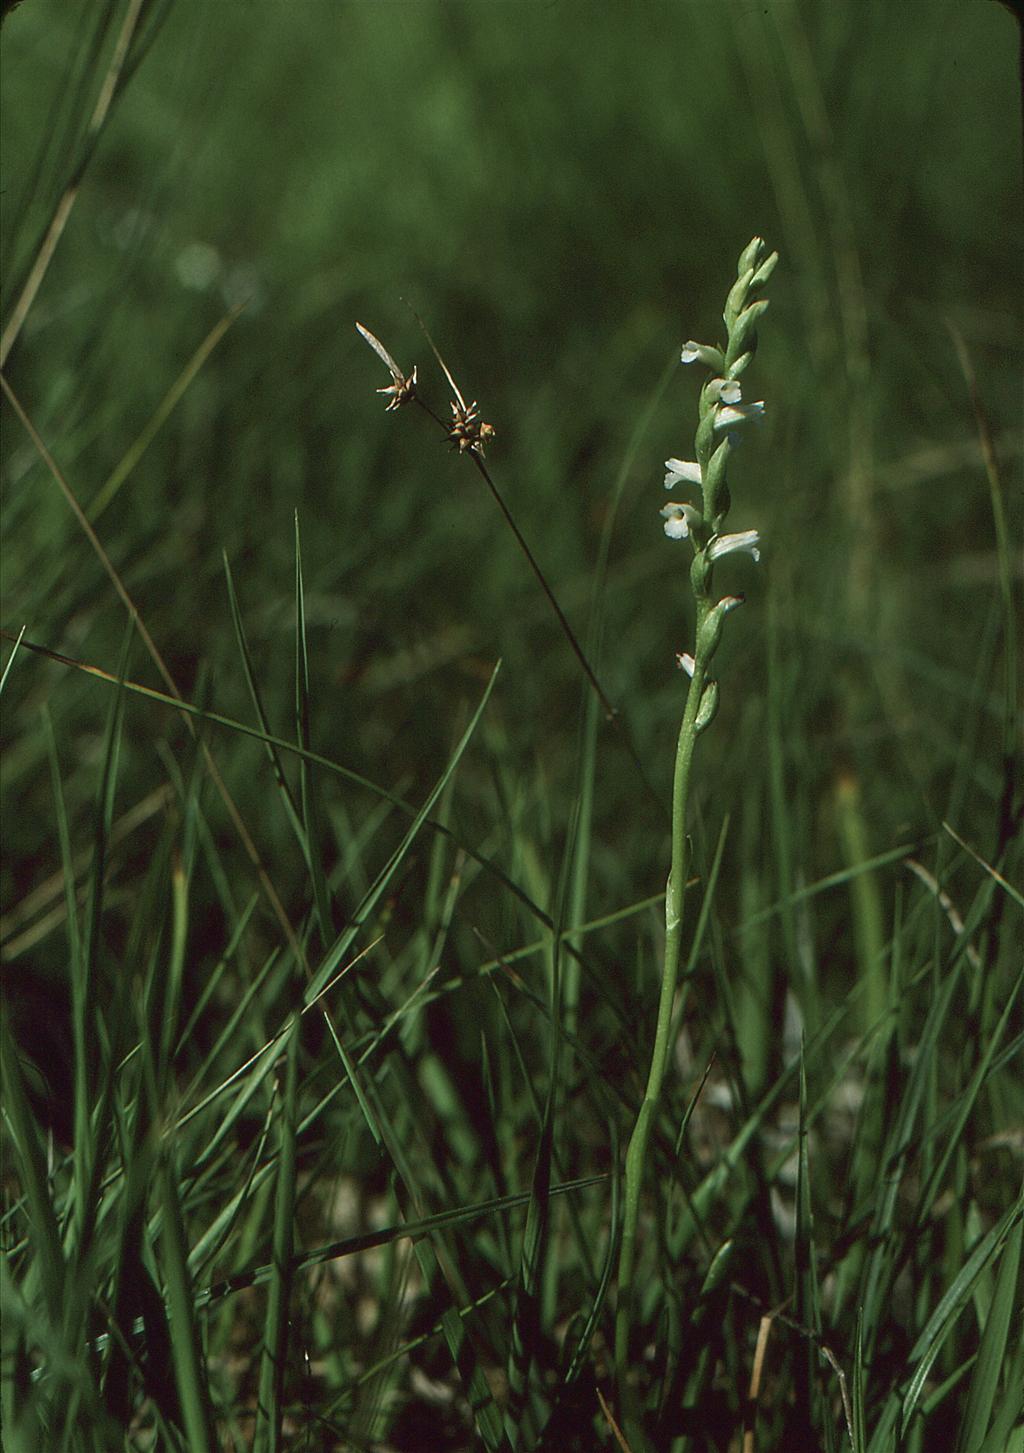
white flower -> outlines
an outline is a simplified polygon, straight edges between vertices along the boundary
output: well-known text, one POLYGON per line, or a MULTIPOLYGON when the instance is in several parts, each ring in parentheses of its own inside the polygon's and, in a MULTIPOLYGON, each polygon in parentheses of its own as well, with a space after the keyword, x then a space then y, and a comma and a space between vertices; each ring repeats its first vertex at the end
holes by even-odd
POLYGON ((681 353, 681 361, 686 364, 700 361, 707 368, 716 373, 720 373, 724 366, 724 354, 716 347, 702 344, 690 339, 683 347, 681 353))
POLYGON ((706 394, 711 400, 724 405, 739 405, 742 395, 742 387, 738 379, 715 378, 708 383, 705 390, 706 394))
POLYGON ((664 529, 667 536, 672 539, 684 539, 689 536, 693 527, 700 524, 702 520, 700 512, 691 505, 671 502, 659 511, 665 521, 664 529))
POLYGON ((760 558, 759 543, 759 533, 755 529, 744 532, 715 536, 707 547, 707 556, 710 561, 714 561, 730 553, 741 552, 749 553, 756 563, 760 558))
POLYGON ((683 671, 692 679, 695 669, 695 661, 693 656, 688 653, 680 653, 676 652, 676 659, 678 668, 683 671))
POLYGON ((765 404, 763 400, 754 403, 729 405, 720 406, 715 416, 714 427, 716 431, 732 430, 746 423, 761 419, 765 412, 765 404))
POLYGON ((682 482, 701 488, 702 482, 701 471, 698 463, 669 457, 665 462, 667 472, 665 476, 664 484, 666 489, 672 488, 676 484, 682 482))

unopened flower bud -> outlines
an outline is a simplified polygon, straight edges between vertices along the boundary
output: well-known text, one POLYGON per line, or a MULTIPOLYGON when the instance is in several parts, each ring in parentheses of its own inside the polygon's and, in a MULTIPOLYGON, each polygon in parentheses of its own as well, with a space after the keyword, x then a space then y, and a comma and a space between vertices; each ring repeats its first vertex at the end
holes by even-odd
POLYGON ((727 332, 731 335, 737 318, 745 304, 753 273, 753 269, 747 269, 738 277, 729 294, 723 314, 723 319, 727 332))
POLYGON ((742 275, 746 272, 757 268, 763 255, 765 244, 762 238, 755 236, 747 245, 739 258, 737 266, 737 274, 742 275))
POLYGON ((779 260, 779 255, 776 250, 768 256, 765 260, 758 265, 751 281, 751 289, 760 288, 769 280, 779 260))
POLYGON ((699 734, 709 726, 717 713, 719 702, 719 685, 716 679, 708 682, 702 693, 694 724, 695 732, 699 734))
POLYGON ((729 507, 728 487, 726 481, 726 468, 729 456, 735 446, 738 436, 733 434, 728 434, 718 445, 711 457, 706 471, 705 488, 705 499, 712 520, 719 523, 727 512, 729 507))
POLYGON ((729 596, 723 598, 708 612, 698 632, 697 645, 697 654, 705 663, 710 662, 720 642, 726 616, 745 602, 743 596, 729 596))
POLYGON ((736 319, 730 332, 730 352, 735 353, 742 348, 753 352, 756 345, 755 331, 757 322, 770 305, 768 299, 761 299, 744 307, 736 319))

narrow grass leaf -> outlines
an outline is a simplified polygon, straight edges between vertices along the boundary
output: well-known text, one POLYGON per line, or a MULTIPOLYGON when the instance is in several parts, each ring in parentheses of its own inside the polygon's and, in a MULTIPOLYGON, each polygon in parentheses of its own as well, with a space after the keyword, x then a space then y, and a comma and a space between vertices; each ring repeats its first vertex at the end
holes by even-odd
POLYGON ((43 1299, 52 1328, 56 1330, 61 1325, 66 1277, 65 1261, 47 1175, 46 1162, 37 1124, 30 1106, 17 1049, 8 1024, 6 1007, 0 1005, 0 1060, 4 1093, 4 1114, 11 1133, 19 1182, 26 1199, 28 1212, 28 1235, 34 1248, 33 1264, 37 1271, 43 1299))
POLYGON ((107 848, 112 820, 126 697, 123 688, 135 627, 134 617, 129 617, 124 633, 118 677, 120 685, 109 706, 104 742, 102 769, 93 811, 93 847, 81 950, 70 962, 74 1084, 73 1218, 79 1241, 79 1255, 83 1257, 89 1240, 88 1233, 96 1208, 94 1193, 99 1151, 97 1129, 93 1116, 97 1086, 112 1070, 108 1043, 98 1031, 102 1009, 97 999, 97 984, 101 951, 104 895, 107 866, 107 848))
POLYGON ((910 1352, 908 1361, 916 1365, 902 1396, 901 1427, 905 1434, 922 1395, 931 1368, 958 1318, 970 1302, 976 1281, 996 1255, 1000 1255, 1011 1232, 1024 1214, 1024 1196, 1014 1206, 1010 1207, 973 1250, 957 1276, 942 1297, 910 1352))
MULTIPOLYGON (((1007 1238, 1001 1257, 992 1300, 982 1333, 981 1341, 957 1440, 956 1453, 980 1453, 990 1424, 999 1382, 1009 1364, 1008 1345, 1011 1323, 1016 1311, 1019 1324, 1019 1279, 1024 1220, 1018 1220, 1007 1238)), ((1007 1388, 1007 1396, 1024 1403, 1019 1383, 1014 1394, 1007 1388)))
POLYGON ((94 523, 107 508, 143 457, 189 387, 221 340, 242 312, 244 305, 234 307, 211 329, 168 390, 140 433, 127 450, 97 492, 87 511, 89 520, 94 523))
POLYGON ((273 1251, 259 1384, 255 1453, 278 1453, 282 1446, 282 1426, 285 1374, 288 1354, 289 1302, 292 1280, 296 1177, 296 1140, 299 1048, 300 1044, 299 1021, 296 1016, 292 1021, 286 1037, 286 1073, 284 1094, 278 1121, 280 1134, 273 1230, 273 1251))
POLYGON ((162 1216, 162 1259, 170 1317, 171 1351, 181 1408, 183 1425, 190 1453, 215 1453, 217 1443, 209 1394, 209 1377, 202 1349, 200 1331, 195 1318, 195 1301, 188 1269, 187 1244, 180 1200, 178 1174, 171 1146, 164 1146, 157 1178, 162 1216))
MULTIPOLYGON (((259 741, 278 751, 302 757, 310 763, 367 791, 384 804, 390 804, 407 817, 414 818, 419 810, 399 794, 381 786, 359 773, 315 751, 301 749, 295 743, 244 722, 204 708, 140 683, 126 680, 120 683, 115 675, 103 669, 61 654, 39 644, 25 640, 22 648, 110 685, 121 685, 124 691, 158 703, 194 720, 209 723, 233 733, 259 741)), ((551 918, 512 877, 496 863, 459 838, 455 832, 439 822, 428 818, 426 825, 432 830, 454 841, 469 858, 522 904, 535 920, 547 928, 551 927, 551 918)), ((905 854, 906 848, 889 855, 894 858, 905 854)), ((0 637, 14 639, 8 632, 0 631, 0 637)), ((500 668, 500 659, 495 668, 495 675, 500 668)), ((624 910, 626 917, 633 910, 624 910)))
MULTIPOLYGON (((306 757, 300 755, 299 764, 303 834, 321 940, 325 948, 331 943, 334 933, 330 896, 319 848, 321 838, 319 803, 315 770, 306 757)), ((308 750, 310 740, 309 665, 299 521, 297 510, 294 521, 295 541, 295 708, 297 741, 302 750, 308 750)))
POLYGON ((501 668, 500 659, 493 670, 483 694, 466 729, 456 746, 443 772, 415 814, 400 843, 367 891, 351 916, 350 925, 338 937, 319 965, 306 989, 306 999, 308 1003, 320 992, 343 958, 365 921, 376 906, 430 815, 431 811, 458 767, 488 704, 501 668))
POLYGON ((308 865, 309 861, 309 847, 292 791, 288 783, 278 748, 282 743, 270 733, 269 722, 263 703, 246 634, 229 561, 224 552, 223 565, 228 593, 230 613, 247 686, 260 728, 259 737, 263 742, 286 815, 308 865))
POLYGON ((23 625, 13 643, 13 648, 6 662, 0 675, 0 697, 2 695, 27 628, 23 625))
POLYGON ((897 1113, 882 1153, 882 1173, 878 1178, 870 1232, 871 1251, 864 1269, 859 1300, 862 1311, 866 1358, 870 1366, 876 1337, 885 1320, 885 1305, 900 1248, 900 1239, 896 1234, 896 1217, 899 1194, 914 1145, 914 1129, 931 1076, 942 1028, 948 1016, 954 993, 960 981, 960 971, 954 967, 945 977, 930 1003, 908 1081, 899 1096, 897 1113))
MULTIPOLYGON (((432 1236, 441 1231, 499 1214, 506 1214, 529 1204, 530 1192, 518 1192, 455 1208, 339 1240, 294 1257, 294 1275, 336 1259, 361 1253, 404 1238, 415 1240, 432 1236)), ((235 1274, 196 1294, 196 1307, 203 1307, 248 1288, 268 1284, 273 1270, 271 1262, 235 1274)), ((554 1184, 549 1191, 551 1196, 565 1195, 607 1183, 607 1176, 597 1175, 554 1184)))
POLYGON ((81 971, 74 967, 81 962, 82 946, 76 890, 76 879, 69 821, 64 794, 57 744, 49 711, 43 708, 43 724, 50 764, 55 817, 58 835, 65 900, 65 923, 69 969, 76 975, 81 971))
POLYGON ((955 1117, 943 1137, 939 1155, 932 1171, 922 1190, 918 1203, 916 1218, 918 1224, 923 1224, 930 1214, 951 1158, 961 1141, 968 1118, 974 1108, 978 1095, 1024 983, 1024 969, 1022 969, 1008 995, 998 1023, 989 1038, 965 1089, 956 1101, 955 1117))
POLYGON ((978 1453, 1024 1453, 1024 1406, 1018 1390, 1024 1386, 1024 1337, 1018 1330, 1017 1343, 1013 1356, 1007 1358, 1002 1371, 1004 1395, 996 1407, 991 1426, 978 1453))
MULTIPOLYGON (((797 1321, 819 1339, 821 1326, 821 1310, 814 1250, 808 1139, 806 1066, 804 1047, 801 1043, 799 1066, 799 1099, 798 1160, 796 1198, 796 1225, 794 1246, 795 1268, 795 1301, 797 1321)), ((795 1393, 798 1414, 804 1419, 807 1431, 820 1424, 813 1407, 816 1363, 816 1340, 804 1339, 796 1359, 795 1393)))

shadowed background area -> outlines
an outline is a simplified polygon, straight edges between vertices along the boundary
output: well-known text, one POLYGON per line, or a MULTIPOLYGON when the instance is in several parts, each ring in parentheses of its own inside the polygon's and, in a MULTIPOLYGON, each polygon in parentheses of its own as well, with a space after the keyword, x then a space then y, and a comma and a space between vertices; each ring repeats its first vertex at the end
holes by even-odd
MULTIPOLYGON (((919 794, 956 740, 962 662, 977 652, 995 571, 990 513, 971 406, 946 325, 963 333, 998 436, 1014 422, 1021 267, 1011 240, 1019 212, 1011 19, 994 5, 917 4, 912 28, 897 7, 867 3, 848 15, 795 6, 662 5, 630 18, 593 5, 314 4, 150 7, 141 36, 154 42, 115 107, 7 372, 84 506, 101 500, 100 534, 154 636, 191 680, 206 662, 221 709, 241 708, 220 555, 231 558, 268 701, 288 688, 293 510, 302 524, 316 726, 367 760, 408 726, 402 771, 430 770, 484 664, 504 656, 511 728, 561 772, 558 736, 573 744, 575 666, 486 493, 418 417, 381 418, 372 389, 388 381, 351 326, 362 318, 407 368, 419 361, 426 396, 444 413, 447 391, 406 303, 423 314, 463 390, 496 426, 495 476, 581 633, 585 630, 598 537, 630 441, 682 339, 716 334, 719 281, 753 230, 783 254, 756 382, 771 406, 757 457, 735 469, 736 524, 763 530, 766 570, 739 582, 759 603, 727 643, 745 682, 763 682, 765 591, 773 593, 789 660, 820 711, 824 768, 835 749, 887 753, 880 834, 920 814, 919 794), (132 470, 117 469, 208 332, 233 305, 244 308, 132 470), (856 720, 836 706, 837 667, 856 677, 856 720)), ((686 644, 676 583, 682 555, 662 547, 657 520, 660 459, 689 449, 694 403, 683 375, 661 396, 630 466, 612 540, 601 668, 662 781, 679 690, 671 653, 686 644)), ((112 44, 117 7, 32 4, 5 22, 5 294, 9 311, 67 175, 94 48, 112 44)), ((112 668, 123 612, 31 445, 9 418, 4 623, 29 622, 31 637, 112 668)), ((712 749, 730 773, 729 739, 751 727, 752 690, 726 692, 727 726, 712 749)), ((600 777, 614 807, 633 787, 613 754, 600 777)), ((65 680, 53 707, 73 715, 80 688, 65 680)))

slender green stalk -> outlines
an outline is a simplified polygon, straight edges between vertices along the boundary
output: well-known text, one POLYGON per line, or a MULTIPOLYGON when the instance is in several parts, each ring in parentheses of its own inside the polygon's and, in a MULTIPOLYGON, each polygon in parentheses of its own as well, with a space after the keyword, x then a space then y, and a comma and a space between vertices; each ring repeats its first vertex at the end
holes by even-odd
POLYGON ((671 867, 665 897, 666 935, 660 995, 654 1041, 644 1097, 627 1150, 625 1166, 625 1195, 623 1232, 619 1266, 619 1299, 616 1322, 616 1361, 621 1377, 628 1363, 628 1341, 631 1317, 631 1298, 641 1186, 652 1120, 657 1108, 669 1054, 672 1013, 679 967, 685 888, 688 867, 685 822, 690 773, 696 737, 694 726, 703 676, 703 666, 694 671, 694 688, 690 691, 677 742, 673 789, 671 867))
POLYGON ((768 303, 755 297, 774 269, 778 254, 764 255, 764 243, 756 237, 740 256, 737 279, 727 299, 724 317, 728 338, 725 350, 689 341, 682 350, 682 362, 700 362, 712 375, 701 391, 694 461, 667 460, 666 488, 681 483, 701 491, 701 506, 671 503, 661 511, 669 538, 689 539, 694 552, 689 577, 695 604, 695 649, 676 658, 691 680, 677 740, 672 793, 671 862, 665 897, 665 945, 656 1026, 644 1095, 627 1149, 615 1336, 615 1358, 624 1423, 634 1449, 643 1445, 639 1400, 629 1380, 629 1346, 633 1318, 637 1239, 644 1170, 671 1047, 673 1010, 679 972, 688 853, 686 819, 694 752, 698 736, 712 722, 718 705, 718 684, 709 673, 727 615, 743 602, 741 596, 713 600, 712 583, 714 561, 727 553, 746 552, 759 559, 757 531, 722 534, 730 503, 725 469, 738 432, 763 414, 764 403, 742 404, 739 378, 756 351, 755 325, 768 303))

